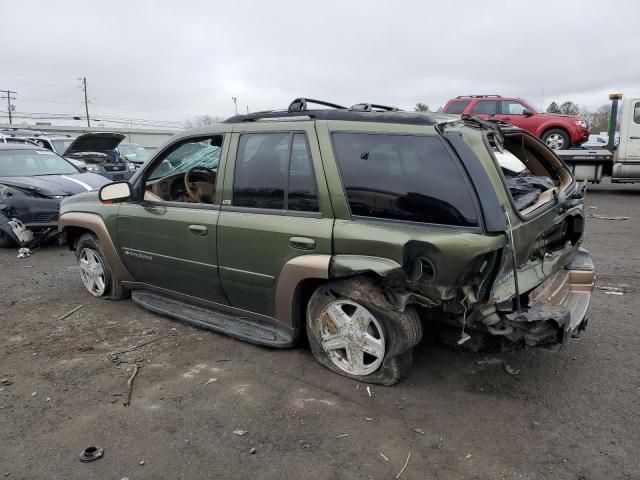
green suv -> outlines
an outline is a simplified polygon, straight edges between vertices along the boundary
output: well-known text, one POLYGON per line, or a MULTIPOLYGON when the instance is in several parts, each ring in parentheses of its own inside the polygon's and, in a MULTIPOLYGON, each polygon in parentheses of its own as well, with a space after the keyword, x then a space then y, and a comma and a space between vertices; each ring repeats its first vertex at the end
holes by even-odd
POLYGON ((584 223, 582 199, 585 190, 552 151, 528 132, 467 116, 455 117, 401 111, 373 104, 359 104, 349 108, 303 98, 294 100, 288 109, 236 116, 218 124, 184 132, 171 138, 129 181, 109 184, 100 189, 63 200, 58 224, 77 257, 82 282, 91 295, 117 300, 128 297, 149 310, 260 345, 289 348, 306 335, 315 359, 330 370, 360 381, 391 385, 404 377, 412 365, 412 350, 422 339, 423 325, 437 323, 444 338, 468 348, 497 344, 518 347, 559 345, 584 330, 595 274, 589 254, 581 247, 584 223))

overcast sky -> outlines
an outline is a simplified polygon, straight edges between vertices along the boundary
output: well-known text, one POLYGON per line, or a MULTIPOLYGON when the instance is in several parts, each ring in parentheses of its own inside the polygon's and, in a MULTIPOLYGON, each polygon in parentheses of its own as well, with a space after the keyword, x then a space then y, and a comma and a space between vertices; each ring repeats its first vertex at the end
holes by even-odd
POLYGON ((83 110, 79 77, 87 77, 91 115, 183 122, 191 116, 202 114, 225 117, 235 113, 232 98, 237 96, 239 111, 284 108, 296 96, 307 96, 349 105, 360 102, 382 103, 409 109, 421 101, 436 109, 452 97, 464 94, 496 94, 526 98, 537 108, 553 100, 572 100, 593 109, 607 102, 609 92, 640 93, 640 60, 639 1, 490 1, 329 1, 116 1, 0 1, 0 42, 3 52, 0 64, 0 89, 17 90, 17 112, 65 113, 81 114, 83 110))

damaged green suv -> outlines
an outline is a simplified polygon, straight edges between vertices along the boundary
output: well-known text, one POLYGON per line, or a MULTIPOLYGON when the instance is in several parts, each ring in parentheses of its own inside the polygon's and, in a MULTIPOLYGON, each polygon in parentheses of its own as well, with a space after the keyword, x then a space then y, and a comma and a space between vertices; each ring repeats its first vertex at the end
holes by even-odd
POLYGON ((559 345, 585 328, 595 272, 589 254, 582 248, 584 187, 576 184, 569 170, 541 141, 526 132, 467 116, 453 117, 399 111, 378 105, 360 104, 347 108, 325 102, 297 99, 286 110, 235 116, 220 124, 184 132, 174 137, 128 181, 115 183, 62 201, 59 226, 77 257, 82 282, 91 295, 118 300, 131 296, 135 302, 152 311, 261 345, 289 348, 306 334, 315 358, 329 370, 360 381, 390 385, 404 377, 411 367, 412 350, 422 339, 423 324, 439 324, 444 338, 474 349, 486 342, 517 347, 559 345))

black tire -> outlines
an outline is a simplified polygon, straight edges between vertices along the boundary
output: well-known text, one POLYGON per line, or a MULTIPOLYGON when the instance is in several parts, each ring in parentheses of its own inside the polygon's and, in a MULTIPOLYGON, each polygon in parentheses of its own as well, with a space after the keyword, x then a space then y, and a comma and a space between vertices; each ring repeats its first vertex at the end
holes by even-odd
POLYGON ((551 129, 544 133, 542 137, 543 142, 550 148, 554 149, 569 149, 571 146, 571 142, 570 137, 566 131, 562 129, 551 129), (560 140, 553 141, 554 139, 558 139, 561 138, 562 144, 560 144, 560 140))
POLYGON ((313 355, 321 365, 336 373, 358 381, 383 385, 394 385, 407 376, 412 366, 412 349, 422 339, 422 325, 414 307, 408 307, 402 312, 396 311, 373 281, 365 277, 356 277, 349 279, 333 281, 320 286, 314 293, 308 302, 306 328, 309 342, 313 355), (366 308, 376 319, 384 331, 385 343, 385 354, 381 364, 374 372, 364 375, 354 375, 337 366, 322 346, 321 317, 326 307, 337 300, 345 300, 354 302, 366 308))
POLYGON ((131 292, 123 287, 120 281, 111 268, 107 261, 96 236, 90 233, 86 233, 81 235, 76 244, 75 252, 78 262, 83 250, 88 249, 92 251, 100 260, 104 268, 104 282, 105 286, 104 291, 101 295, 94 295, 100 298, 112 300, 121 300, 127 298, 131 292))
POLYGON ((0 231, 0 248, 11 248, 15 246, 16 246, 16 244, 14 240, 7 234, 1 230, 0 231))

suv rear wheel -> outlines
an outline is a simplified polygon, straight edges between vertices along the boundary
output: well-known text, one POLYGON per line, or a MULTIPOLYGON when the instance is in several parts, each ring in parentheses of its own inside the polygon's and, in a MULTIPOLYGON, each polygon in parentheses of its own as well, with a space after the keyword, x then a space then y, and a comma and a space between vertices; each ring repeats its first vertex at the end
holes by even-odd
POLYGON ((412 349, 422 338, 422 327, 416 311, 409 307, 403 312, 395 311, 379 289, 365 277, 331 282, 319 287, 310 299, 307 310, 307 332, 312 352, 319 363, 334 372, 360 381, 385 385, 392 385, 406 377, 412 366, 412 349))
POLYGON ((76 247, 76 256, 80 272, 82 283, 88 292, 97 297, 119 300, 128 297, 128 291, 122 287, 119 280, 115 275, 108 264, 101 248, 99 241, 93 234, 85 233, 78 240, 76 247))
POLYGON ((546 144, 550 148, 556 150, 568 149, 571 145, 570 138, 566 131, 559 129, 552 129, 544 133, 542 139, 546 144))

